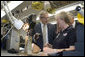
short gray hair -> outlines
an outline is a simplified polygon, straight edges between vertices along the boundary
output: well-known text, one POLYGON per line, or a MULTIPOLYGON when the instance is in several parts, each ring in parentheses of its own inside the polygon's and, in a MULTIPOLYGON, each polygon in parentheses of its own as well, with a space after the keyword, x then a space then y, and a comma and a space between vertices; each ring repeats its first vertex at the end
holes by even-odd
POLYGON ((44 16, 46 14, 47 14, 49 13, 45 11, 42 11, 39 13, 40 17, 40 18, 44 16))

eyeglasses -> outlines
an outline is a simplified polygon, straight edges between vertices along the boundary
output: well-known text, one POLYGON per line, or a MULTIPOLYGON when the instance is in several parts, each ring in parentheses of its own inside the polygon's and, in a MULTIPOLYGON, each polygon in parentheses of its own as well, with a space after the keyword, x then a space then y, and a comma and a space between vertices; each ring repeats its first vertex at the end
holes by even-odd
POLYGON ((39 17, 42 19, 49 19, 49 17, 39 17))

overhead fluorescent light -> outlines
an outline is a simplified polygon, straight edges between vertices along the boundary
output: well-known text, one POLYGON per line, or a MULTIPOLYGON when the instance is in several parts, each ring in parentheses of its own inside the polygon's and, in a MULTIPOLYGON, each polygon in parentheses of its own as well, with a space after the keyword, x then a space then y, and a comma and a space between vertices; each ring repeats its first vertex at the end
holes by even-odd
POLYGON ((68 12, 76 9, 77 6, 81 6, 82 8, 82 5, 81 4, 77 4, 75 5, 64 8, 60 10, 56 10, 56 14, 60 12, 64 11, 68 12))
POLYGON ((1 18, 6 14, 2 9, 1 11, 1 18))
MULTIPOLYGON (((10 10, 11 11, 19 5, 25 1, 10 1, 8 4, 8 6, 10 10)), ((1 13, 1 18, 6 14, 2 8, 1 13)))

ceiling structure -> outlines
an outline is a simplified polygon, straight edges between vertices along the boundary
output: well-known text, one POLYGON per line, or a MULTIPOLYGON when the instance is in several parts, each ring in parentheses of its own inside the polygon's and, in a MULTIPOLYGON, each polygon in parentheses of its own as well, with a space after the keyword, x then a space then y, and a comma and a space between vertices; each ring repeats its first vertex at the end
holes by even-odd
MULTIPOLYGON (((1 10, 3 8, 1 5, 1 10)), ((7 1, 8 4, 10 1, 7 1)))
MULTIPOLYGON (((39 11, 32 9, 32 7, 31 6, 33 1, 25 1, 22 3, 21 4, 11 11, 16 18, 19 19, 23 19, 27 18, 28 15, 33 13, 37 15, 38 15, 40 11, 39 11)), ((70 4, 83 3, 83 1, 49 1, 52 8, 61 9, 59 8, 63 8, 65 7, 63 6, 68 7, 69 4, 69 7, 73 5, 70 5, 70 4)), ((69 11, 72 12, 76 17, 77 13, 74 12, 76 11, 69 11)), ((2 19, 7 19, 7 18, 6 14, 2 19)), ((1 5, 1 10, 3 8, 1 5)), ((8 3, 10 2, 9 0, 8 3)), ((50 17, 52 18, 54 17, 50 17)), ((52 20, 53 20, 54 19, 52 19, 52 20)))

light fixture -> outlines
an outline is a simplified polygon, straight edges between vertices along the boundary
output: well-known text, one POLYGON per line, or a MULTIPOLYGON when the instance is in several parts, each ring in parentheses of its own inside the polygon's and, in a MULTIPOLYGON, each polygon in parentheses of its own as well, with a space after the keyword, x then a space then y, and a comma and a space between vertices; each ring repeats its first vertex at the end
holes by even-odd
POLYGON ((10 22, 14 25, 15 28, 19 30, 20 29, 21 29, 24 24, 21 20, 16 19, 12 14, 8 6, 7 1, 2 1, 2 5, 4 10, 5 10, 5 12, 9 18, 10 22))
POLYGON ((68 11, 76 10, 74 9, 78 6, 81 6, 82 8, 81 4, 75 4, 77 5, 73 5, 62 9, 61 7, 60 10, 56 10, 56 13, 55 14, 59 13, 63 11, 70 12, 68 11))
MULTIPOLYGON (((10 10, 11 11, 19 5, 25 1, 10 1, 8 4, 8 6, 10 10)), ((4 15, 5 17, 5 13, 3 9, 1 11, 1 19, 4 15)))

